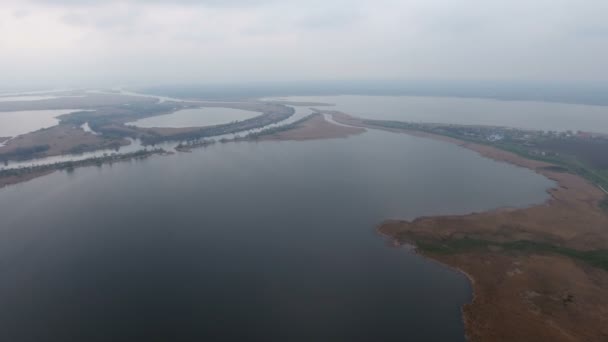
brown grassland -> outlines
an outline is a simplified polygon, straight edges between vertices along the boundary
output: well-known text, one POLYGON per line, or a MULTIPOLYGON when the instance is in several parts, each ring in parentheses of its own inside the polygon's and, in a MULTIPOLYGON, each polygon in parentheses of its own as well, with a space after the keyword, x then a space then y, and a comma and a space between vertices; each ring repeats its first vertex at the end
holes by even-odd
POLYGON ((305 121, 293 129, 261 137, 260 140, 309 140, 318 139, 341 138, 345 138, 352 135, 363 133, 366 129, 357 127, 349 127, 336 125, 329 122, 321 115, 315 115, 305 121))
POLYGON ((119 146, 128 145, 129 141, 125 139, 104 139, 103 137, 84 131, 80 127, 68 124, 62 124, 34 132, 18 136, 7 142, 5 146, 0 147, 0 156, 12 153, 21 149, 33 148, 37 146, 47 146, 48 148, 41 156, 51 156, 98 149, 111 148, 115 148, 119 146))

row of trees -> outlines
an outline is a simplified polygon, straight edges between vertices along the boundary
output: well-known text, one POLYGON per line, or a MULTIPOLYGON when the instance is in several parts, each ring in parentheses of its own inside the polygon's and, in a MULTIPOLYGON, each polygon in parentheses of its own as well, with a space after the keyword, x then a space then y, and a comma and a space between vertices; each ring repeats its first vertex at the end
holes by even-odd
POLYGON ((151 134, 142 136, 140 139, 144 145, 152 145, 166 141, 196 141, 204 138, 229 134, 256 129, 287 119, 295 113, 295 109, 283 105, 284 109, 280 111, 267 112, 253 118, 224 124, 204 127, 195 130, 169 135, 151 134))

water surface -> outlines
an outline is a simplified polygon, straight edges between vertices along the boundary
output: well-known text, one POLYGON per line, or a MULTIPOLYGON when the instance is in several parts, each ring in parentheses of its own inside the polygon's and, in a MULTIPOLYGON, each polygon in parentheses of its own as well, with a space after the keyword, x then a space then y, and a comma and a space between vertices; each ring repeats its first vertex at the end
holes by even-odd
POLYGON ((72 109, 68 109, 64 110, 42 110, 20 111, 0 112, 0 137, 12 137, 45 128, 51 127, 57 125, 59 122, 57 116, 74 112, 80 110, 72 109))
POLYGON ((424 215, 463 213, 506 206, 524 206, 545 200, 550 181, 531 171, 485 159, 473 152, 443 142, 373 130, 349 139, 297 142, 245 142, 214 145, 188 153, 59 173, 0 190, 0 272, 4 280, 0 284, 0 341, 192 341, 217 340, 246 341, 464 341, 460 307, 470 299, 470 286, 462 275, 401 249, 388 247, 384 238, 377 235, 373 228, 385 218, 413 218, 424 215))
POLYGON ((150 128, 155 127, 171 127, 175 128, 192 127, 198 127, 230 123, 234 121, 242 121, 262 114, 258 112, 227 108, 209 107, 206 108, 183 109, 170 114, 162 115, 141 119, 127 124, 133 126, 150 128))
POLYGON ((330 108, 365 118, 374 119, 440 123, 490 125, 530 129, 564 131, 569 130, 578 130, 602 133, 608 133, 608 106, 598 106, 528 101, 505 101, 488 99, 439 97, 403 96, 375 96, 345 95, 343 96, 294 96, 280 99, 292 101, 317 102, 336 104, 330 108))

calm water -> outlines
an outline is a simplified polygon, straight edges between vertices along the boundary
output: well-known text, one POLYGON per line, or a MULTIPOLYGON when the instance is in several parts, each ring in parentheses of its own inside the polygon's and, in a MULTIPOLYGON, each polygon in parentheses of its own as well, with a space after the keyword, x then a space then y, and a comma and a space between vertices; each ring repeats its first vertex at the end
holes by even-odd
POLYGON ((53 99, 69 97, 84 97, 82 96, 76 96, 70 95, 72 96, 63 95, 65 96, 45 95, 24 95, 6 96, 2 96, 0 93, 0 102, 24 101, 37 101, 42 100, 53 99))
POLYGON ((262 115, 258 112, 227 108, 218 108, 210 107, 208 108, 200 108, 180 110, 170 114, 151 117, 138 120, 127 124, 142 127, 173 127, 175 128, 205 126, 229 123, 235 121, 240 121, 262 115))
POLYGON ((55 126, 60 121, 55 117, 65 114, 77 111, 79 111, 74 109, 68 109, 64 110, 42 110, 24 111, 0 112, 0 137, 11 137, 49 127, 55 126))
POLYGON ((298 96, 282 98, 293 101, 309 101, 335 104, 334 109, 365 118, 375 119, 464 124, 492 125, 531 129, 564 131, 569 130, 578 130, 602 133, 608 133, 608 106, 597 106, 525 101, 505 101, 486 99, 437 97, 393 96, 360 96, 346 95, 344 96, 326 96, 310 97, 298 96))
POLYGON ((437 214, 462 213, 505 206, 524 206, 544 200, 551 182, 531 171, 484 159, 472 152, 441 142, 372 130, 354 138, 319 141, 218 144, 189 153, 59 173, 0 190, 0 304, 0 341, 254 341, 463 341, 460 306, 470 299, 470 288, 464 276, 401 249, 388 247, 386 240, 375 233, 374 228, 383 219, 437 214))

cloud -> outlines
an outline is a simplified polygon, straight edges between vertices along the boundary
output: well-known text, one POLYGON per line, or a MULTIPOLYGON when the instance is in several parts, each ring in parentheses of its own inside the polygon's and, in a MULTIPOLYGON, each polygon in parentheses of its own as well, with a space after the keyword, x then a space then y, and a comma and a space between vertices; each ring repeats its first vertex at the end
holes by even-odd
POLYGON ((128 8, 123 10, 117 10, 110 13, 107 12, 95 13, 71 11, 62 17, 62 21, 68 25, 86 27, 94 27, 98 29, 129 28, 135 27, 139 18, 141 17, 143 11, 128 8))
POLYGON ((30 11, 25 9, 18 9, 13 12, 13 16, 18 19, 26 17, 30 14, 30 11))
POLYGON ((27 82, 46 81, 127 83, 132 82, 162 83, 166 82, 233 81, 331 79, 464 79, 551 80, 606 80, 608 71, 603 65, 608 56, 608 2, 603 0, 521 0, 499 1, 473 0, 236 0, 122 0, 5 0, 0 10, 0 72, 7 82, 27 82))
POLYGON ((108 6, 106 5, 156 5, 187 6, 225 7, 227 8, 244 7, 251 7, 274 3, 280 0, 29 0, 31 3, 50 6, 75 7, 108 6))

